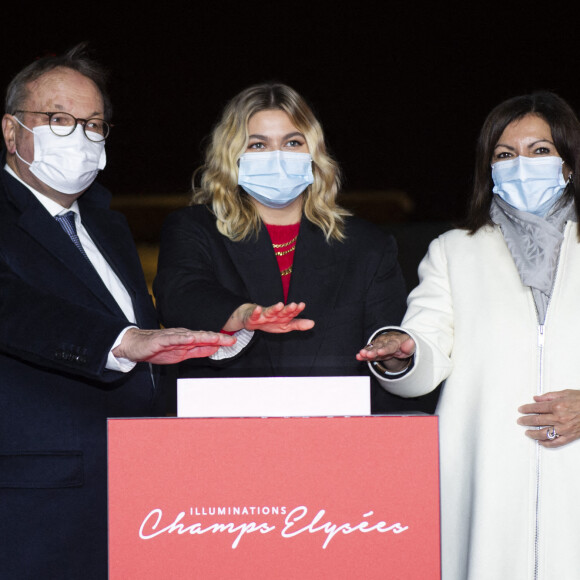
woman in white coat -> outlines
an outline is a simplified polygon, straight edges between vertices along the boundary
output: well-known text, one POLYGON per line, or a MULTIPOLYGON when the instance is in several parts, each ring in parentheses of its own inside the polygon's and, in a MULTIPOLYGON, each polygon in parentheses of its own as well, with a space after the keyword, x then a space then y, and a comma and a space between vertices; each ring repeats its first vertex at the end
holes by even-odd
POLYGON ((437 413, 440 418, 442 546, 443 579, 448 580, 563 580, 580 578, 580 236, 577 225, 580 205, 580 123, 570 106, 554 93, 542 92, 513 98, 498 105, 487 117, 478 140, 474 187, 466 228, 449 231, 432 242, 419 268, 420 285, 409 295, 408 306, 401 328, 380 328, 356 357, 367 361, 386 391, 407 397, 421 396, 443 383, 437 413))

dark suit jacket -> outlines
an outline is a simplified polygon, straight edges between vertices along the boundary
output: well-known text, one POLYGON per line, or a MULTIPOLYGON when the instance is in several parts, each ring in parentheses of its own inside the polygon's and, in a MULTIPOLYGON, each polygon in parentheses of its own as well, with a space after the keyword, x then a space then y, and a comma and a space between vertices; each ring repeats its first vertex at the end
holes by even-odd
MULTIPOLYGON (((347 220, 345 241, 328 243, 320 229, 306 219, 302 219, 296 247, 288 300, 307 303, 302 316, 316 321, 313 330, 285 334, 255 333, 251 344, 234 359, 218 362, 205 359, 180 364, 180 376, 311 376, 369 375, 367 364, 358 362, 354 356, 377 328, 401 320, 405 307, 406 290, 397 259, 396 245, 393 238, 369 222, 353 217, 347 220)), ((279 269, 267 230, 263 227, 258 238, 242 242, 232 242, 218 232, 213 215, 205 206, 194 206, 179 210, 168 217, 162 231, 158 270, 154 291, 161 322, 166 325, 219 331, 236 308, 247 301, 269 306, 284 299, 279 269)), ((383 390, 372 380, 372 411, 378 413, 412 409, 416 403, 395 397, 383 390)))
MULTIPOLYGON (((128 374, 105 370, 107 354, 117 336, 129 323, 102 282, 59 225, 25 186, 1 169, 0 178, 0 576, 8 578, 106 579, 107 573, 106 417, 155 415, 160 398, 148 365, 140 364, 128 374)), ((95 183, 78 201, 83 223, 130 293, 140 327, 157 328, 156 316, 146 285, 132 237, 123 216, 108 209, 109 193, 95 183)))

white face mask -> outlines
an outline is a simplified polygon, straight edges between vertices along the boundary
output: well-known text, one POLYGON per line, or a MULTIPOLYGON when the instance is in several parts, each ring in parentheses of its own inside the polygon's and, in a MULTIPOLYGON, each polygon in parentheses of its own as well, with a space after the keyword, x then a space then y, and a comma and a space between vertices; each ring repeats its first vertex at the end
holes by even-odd
POLYGON ((250 195, 259 202, 268 207, 277 209, 286 207, 291 203, 313 182, 312 163, 311 155, 307 153, 285 152, 278 150, 274 151, 250 153, 242 155, 239 162, 238 184, 250 195))
POLYGON ((31 173, 44 183, 59 192, 66 194, 76 194, 88 188, 95 179, 99 171, 105 167, 106 163, 105 142, 93 142, 86 138, 82 127, 79 124, 69 136, 59 136, 54 134, 48 125, 35 126, 32 130, 27 127, 16 118, 19 123, 34 135, 34 159, 30 164, 16 152, 17 157, 29 166, 31 173))
POLYGON ((541 217, 545 216, 562 194, 567 184, 562 173, 563 160, 557 156, 535 157, 520 156, 504 161, 499 161, 492 165, 492 178, 494 182, 493 193, 498 195, 513 207, 519 210, 529 212, 541 217))

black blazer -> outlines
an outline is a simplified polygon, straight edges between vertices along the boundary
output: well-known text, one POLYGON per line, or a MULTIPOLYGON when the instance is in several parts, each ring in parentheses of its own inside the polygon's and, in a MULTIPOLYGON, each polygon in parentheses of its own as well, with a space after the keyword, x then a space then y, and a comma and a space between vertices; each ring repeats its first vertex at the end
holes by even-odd
MULTIPOLYGON (((148 364, 140 364, 128 374, 105 370, 107 354, 119 333, 129 323, 104 285, 62 229, 29 190, 5 171, 0 169, 0 576, 8 578, 107 578, 107 524, 106 417, 144 416, 158 413, 160 398, 148 364)), ((109 192, 95 184, 78 200, 83 224, 130 293, 140 327, 157 328, 156 316, 131 235, 123 215, 108 210, 109 192)))
MULTIPOLYGON (((378 326, 400 323, 405 307, 406 289, 397 259, 395 239, 372 224, 352 216, 346 220, 346 241, 328 243, 319 227, 302 218, 296 247, 288 300, 307 303, 302 316, 316 321, 312 331, 273 334, 256 331, 249 346, 235 358, 217 362, 205 359, 180 364, 179 376, 317 376, 369 375, 367 364, 358 362, 355 356, 378 326)), ((267 229, 262 227, 258 238, 240 242, 232 242, 218 232, 213 215, 204 205, 179 209, 168 217, 162 230, 158 271, 153 287, 161 322, 166 325, 219 331, 236 308, 243 303, 252 302, 267 306, 284 300, 280 273, 267 229)), ((395 397, 386 392, 372 380, 372 409, 374 413, 392 412, 415 408, 416 403, 395 397)))

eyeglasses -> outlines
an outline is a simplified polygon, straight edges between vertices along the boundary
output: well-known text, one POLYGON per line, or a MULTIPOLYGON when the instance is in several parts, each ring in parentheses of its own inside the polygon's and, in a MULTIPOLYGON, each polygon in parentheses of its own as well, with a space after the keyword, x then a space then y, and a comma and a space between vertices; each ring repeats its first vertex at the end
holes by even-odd
POLYGON ((55 135, 63 137, 72 134, 76 128, 77 124, 80 124, 87 139, 94 142, 100 142, 104 140, 108 137, 110 131, 111 125, 102 119, 98 118, 84 119, 76 118, 71 114, 63 112, 45 112, 21 110, 16 110, 15 113, 26 113, 44 115, 48 116, 48 123, 50 128, 55 135))

